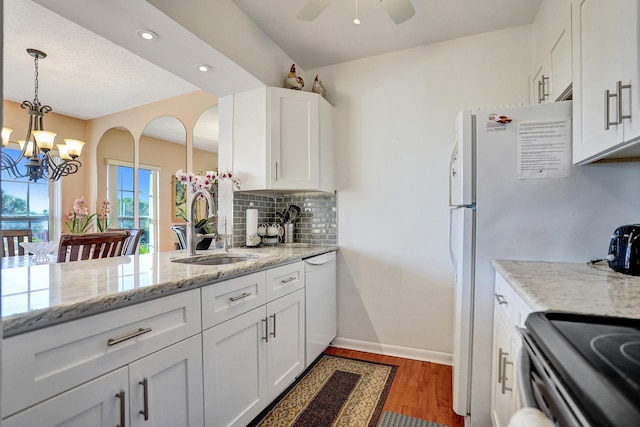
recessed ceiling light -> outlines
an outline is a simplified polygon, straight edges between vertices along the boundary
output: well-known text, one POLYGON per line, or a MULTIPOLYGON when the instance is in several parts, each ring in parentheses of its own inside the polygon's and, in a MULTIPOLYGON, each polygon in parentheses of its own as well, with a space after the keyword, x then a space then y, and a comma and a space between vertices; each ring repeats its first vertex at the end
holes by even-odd
POLYGON ((140 29, 136 31, 136 34, 143 39, 148 40, 153 40, 159 37, 158 36, 155 32, 148 30, 144 29, 140 29))
POLYGON ((193 67, 197 70, 203 72, 207 72, 211 70, 211 67, 205 64, 197 64, 193 67))

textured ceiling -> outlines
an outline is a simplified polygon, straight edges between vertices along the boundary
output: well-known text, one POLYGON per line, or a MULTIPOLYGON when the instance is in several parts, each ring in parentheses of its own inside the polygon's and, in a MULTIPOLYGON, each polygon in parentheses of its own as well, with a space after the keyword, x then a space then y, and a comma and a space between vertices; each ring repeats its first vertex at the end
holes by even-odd
POLYGON ((33 58, 26 53, 26 48, 34 48, 46 52, 48 57, 39 61, 39 97, 42 103, 51 105, 55 112, 86 120, 198 90, 196 86, 179 78, 165 70, 29 0, 4 0, 4 46, 3 50, 4 68, 4 98, 17 102, 34 99, 34 69, 33 58))
MULTIPOLYGON (((24 50, 29 47, 45 51, 49 57, 40 61, 39 96, 41 102, 51 105, 55 112, 83 119, 90 119, 198 90, 202 88, 222 97, 231 85, 225 83, 231 79, 239 79, 245 87, 255 86, 258 81, 207 45, 141 0, 113 0, 107 5, 95 1, 85 8, 80 3, 37 0, 76 22, 82 21, 81 17, 100 15, 100 32, 106 39, 30 0, 4 0, 4 97, 17 102, 33 99, 33 60, 24 50), (134 47, 127 38, 132 26, 154 23, 167 34, 155 48, 147 48, 139 43, 134 47), (205 55, 218 73, 212 78, 193 73, 193 61, 205 55), (159 49, 174 60, 160 67, 119 46, 123 45, 151 60, 159 49), (192 71, 184 73, 185 63, 192 71)), ((542 0, 411 0, 417 14, 400 25, 395 25, 377 0, 358 0, 358 15, 363 24, 357 26, 352 23, 356 0, 330 0, 329 6, 312 22, 299 21, 296 16, 307 0, 215 0, 235 5, 254 21, 297 65, 306 70, 440 41, 532 23, 542 0)), ((165 123, 162 130, 148 130, 168 135, 169 129, 165 123)), ((209 134, 217 131, 217 122, 209 124, 209 134)), ((185 130, 174 127, 175 136, 185 130)), ((198 134, 193 142, 198 147, 198 134)), ((164 139, 181 139, 176 136, 164 139)))
POLYGON ((246 14, 301 67, 307 70, 389 52, 482 33, 528 24, 534 20, 542 0, 411 0, 416 15, 396 26, 378 0, 361 0, 357 2, 360 25, 354 25, 352 21, 355 15, 356 0, 330 0, 329 6, 312 22, 299 21, 296 17, 308 0, 232 0, 246 14))

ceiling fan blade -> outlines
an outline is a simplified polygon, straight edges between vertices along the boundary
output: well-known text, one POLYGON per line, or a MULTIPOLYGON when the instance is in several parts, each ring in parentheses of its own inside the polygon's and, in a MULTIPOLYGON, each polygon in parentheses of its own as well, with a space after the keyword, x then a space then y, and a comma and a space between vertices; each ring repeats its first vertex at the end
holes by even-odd
POLYGON ((412 17, 415 13, 415 11, 410 1, 411 0, 380 0, 380 2, 386 10, 395 24, 400 24, 412 17))
POLYGON ((312 21, 317 18, 321 12, 323 12, 329 4, 330 4, 331 0, 309 0, 307 3, 298 14, 297 18, 304 21, 312 21))

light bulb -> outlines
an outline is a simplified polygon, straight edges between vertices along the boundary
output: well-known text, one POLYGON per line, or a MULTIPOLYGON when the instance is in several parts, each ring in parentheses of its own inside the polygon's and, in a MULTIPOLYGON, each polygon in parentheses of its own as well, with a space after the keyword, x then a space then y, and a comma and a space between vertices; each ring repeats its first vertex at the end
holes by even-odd
POLYGON ((54 140, 57 134, 53 132, 38 130, 36 131, 32 131, 32 133, 35 138, 37 144, 39 148, 46 152, 53 148, 54 140))
POLYGON ((85 142, 79 140, 71 139, 64 139, 64 140, 66 144, 68 153, 71 158, 75 158, 79 156, 80 156, 83 147, 85 143, 85 142))
POLYGON ((64 144, 56 144, 57 148, 58 148, 59 156, 64 160, 72 160, 68 152, 68 147, 64 144))
MULTIPOLYGON (((27 157, 31 157, 33 154, 33 142, 29 141, 23 154, 27 157)), ((25 144, 25 140, 19 140, 17 141, 19 145, 21 150, 23 150, 25 144)))
POLYGON ((12 129, 4 127, 2 127, 1 136, 2 140, 2 144, 3 146, 7 146, 9 142, 10 135, 13 131, 12 129))

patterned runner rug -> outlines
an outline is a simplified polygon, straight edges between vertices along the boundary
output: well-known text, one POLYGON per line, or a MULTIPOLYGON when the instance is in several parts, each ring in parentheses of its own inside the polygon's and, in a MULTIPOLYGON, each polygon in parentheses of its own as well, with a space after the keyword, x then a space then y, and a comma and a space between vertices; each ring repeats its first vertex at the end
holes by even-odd
POLYGON ((397 367, 393 366, 329 355, 323 355, 284 393, 248 426, 253 427, 375 427, 387 396, 397 367))

